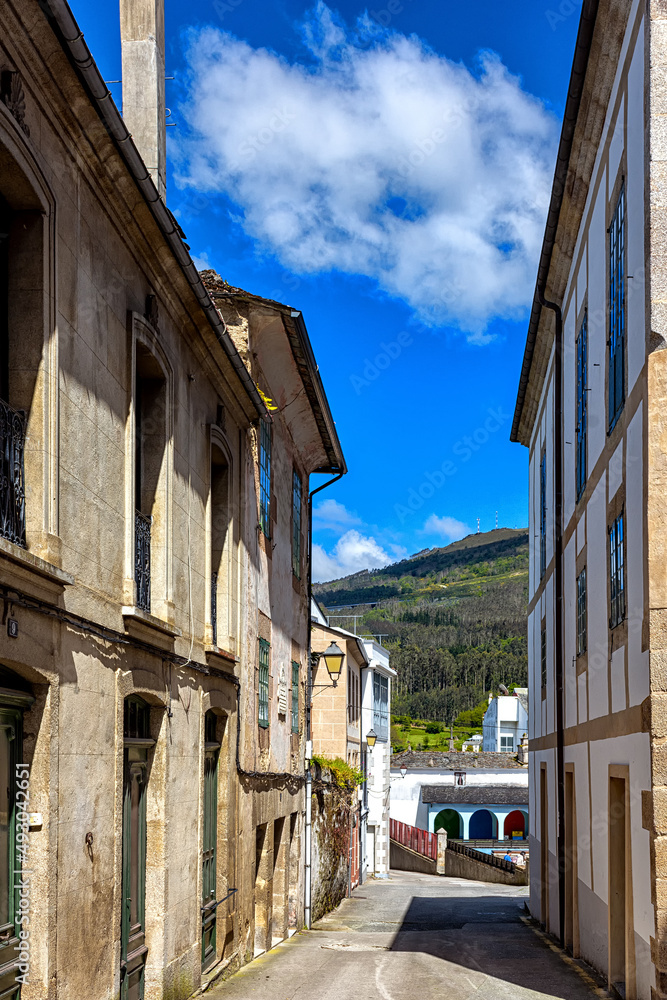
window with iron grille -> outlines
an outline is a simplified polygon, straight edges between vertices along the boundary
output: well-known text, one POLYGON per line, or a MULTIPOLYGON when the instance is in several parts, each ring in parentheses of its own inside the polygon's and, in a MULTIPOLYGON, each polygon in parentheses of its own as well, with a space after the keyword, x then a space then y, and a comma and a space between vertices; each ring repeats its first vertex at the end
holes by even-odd
POLYGON ((587 382, 587 313, 586 313, 576 342, 577 375, 576 452, 576 488, 577 500, 579 500, 585 488, 587 477, 587 399, 588 395, 587 382))
POLYGON ((258 697, 258 722, 260 727, 264 728, 268 728, 269 724, 269 679, 270 645, 265 639, 259 639, 259 674, 258 697))
POLYGON ((586 570, 584 567, 577 579, 577 654, 578 656, 586 652, 587 646, 587 607, 586 584, 586 570))
POLYGON ((546 628, 544 625, 541 630, 541 685, 543 692, 546 688, 547 682, 547 639, 546 628))
POLYGON ((292 568, 294 576, 300 579, 301 573, 301 524, 302 502, 302 485, 300 476, 294 470, 293 475, 292 521, 292 568))
POLYGON ((547 520, 546 489, 546 449, 542 451, 540 463, 540 579, 542 579, 546 571, 546 542, 547 520))
POLYGON ((608 410, 609 432, 613 429, 623 408, 625 397, 625 284, 625 192, 622 186, 609 230, 609 333, 608 346, 609 354, 608 389, 608 410))
POLYGON ((624 566, 624 515, 623 510, 614 521, 609 530, 610 576, 610 602, 611 608, 610 623, 612 629, 625 619, 625 589, 624 566))
POLYGON ((292 679, 291 702, 291 724, 292 732, 299 733, 299 663, 292 660, 292 679))
POLYGON ((271 502, 271 428, 267 421, 261 419, 260 426, 259 465, 260 491, 260 527, 264 534, 269 538, 271 533, 270 524, 271 502))

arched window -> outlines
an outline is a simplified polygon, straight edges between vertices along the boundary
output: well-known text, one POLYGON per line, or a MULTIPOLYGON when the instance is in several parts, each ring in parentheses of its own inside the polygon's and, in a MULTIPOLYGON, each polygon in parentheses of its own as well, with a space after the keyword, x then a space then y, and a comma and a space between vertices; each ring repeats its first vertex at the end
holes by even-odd
POLYGON ((0 536, 25 548, 34 534, 42 544, 45 529, 57 534, 57 526, 49 523, 52 505, 43 503, 45 488, 45 463, 50 461, 50 446, 43 436, 52 433, 44 416, 44 380, 50 374, 49 346, 54 333, 45 322, 45 253, 47 206, 41 190, 37 194, 34 186, 42 183, 40 178, 29 174, 33 168, 22 155, 23 151, 4 144, 8 137, 0 129, 0 536), (31 431, 41 447, 26 451, 25 442, 31 431), (35 499, 26 509, 26 493, 35 499))
POLYGON ((211 548, 210 613, 211 641, 214 646, 222 645, 226 648, 229 644, 230 628, 230 604, 229 539, 231 520, 229 489, 230 483, 229 464, 220 446, 213 444, 211 448, 211 530, 210 534, 211 548))

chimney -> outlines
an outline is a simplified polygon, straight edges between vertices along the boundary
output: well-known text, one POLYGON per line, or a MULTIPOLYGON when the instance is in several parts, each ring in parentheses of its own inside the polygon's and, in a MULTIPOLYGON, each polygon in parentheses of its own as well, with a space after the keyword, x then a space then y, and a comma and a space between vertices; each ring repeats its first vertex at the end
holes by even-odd
POLYGON ((520 764, 528 764, 528 741, 527 734, 524 733, 521 740, 518 750, 517 759, 520 764))
POLYGON ((122 107, 124 121, 161 197, 166 197, 166 134, 164 0, 120 0, 121 41, 122 45, 122 107))

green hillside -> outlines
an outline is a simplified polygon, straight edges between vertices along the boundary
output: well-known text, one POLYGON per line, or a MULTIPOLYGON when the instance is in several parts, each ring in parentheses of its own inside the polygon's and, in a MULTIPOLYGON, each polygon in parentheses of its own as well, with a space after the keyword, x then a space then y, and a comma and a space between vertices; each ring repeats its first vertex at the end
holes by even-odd
MULTIPOLYGON (((469 536, 446 547, 425 550, 405 560, 379 570, 362 572, 339 580, 313 585, 314 596, 333 615, 363 615, 356 625, 359 635, 381 634, 383 644, 391 651, 391 665, 399 672, 392 699, 392 713, 451 723, 461 711, 476 706, 490 689, 496 691, 499 684, 524 686, 527 682, 526 618, 528 583, 528 530, 501 529, 469 536)), ((352 629, 353 619, 337 617, 332 624, 352 629)))

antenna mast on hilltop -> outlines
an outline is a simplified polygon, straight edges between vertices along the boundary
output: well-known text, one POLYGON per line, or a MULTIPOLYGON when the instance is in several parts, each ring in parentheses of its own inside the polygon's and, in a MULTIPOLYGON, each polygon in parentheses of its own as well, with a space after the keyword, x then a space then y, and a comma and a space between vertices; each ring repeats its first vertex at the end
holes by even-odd
POLYGON ((480 533, 480 519, 481 518, 477 517, 477 533, 480 533))
POLYGON ((498 528, 498 511, 496 511, 495 518, 495 525, 496 531, 498 528))

